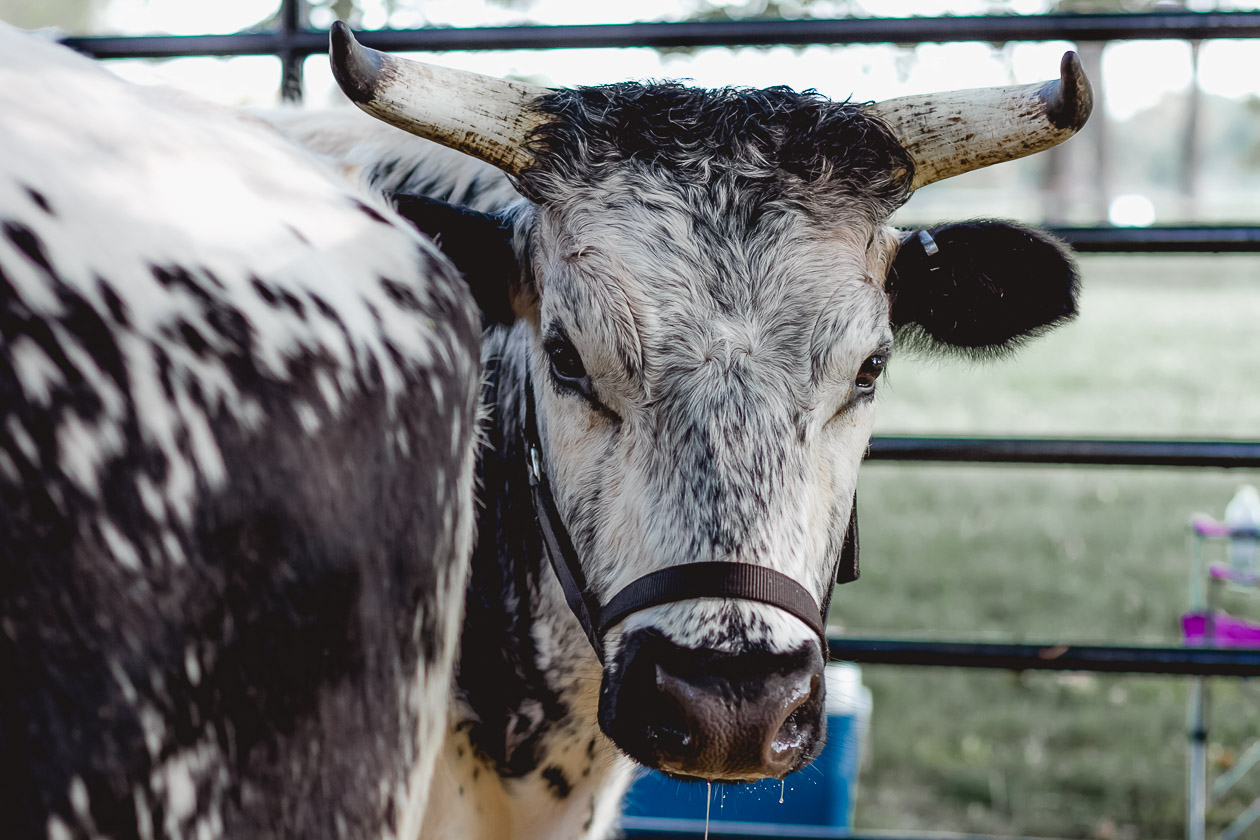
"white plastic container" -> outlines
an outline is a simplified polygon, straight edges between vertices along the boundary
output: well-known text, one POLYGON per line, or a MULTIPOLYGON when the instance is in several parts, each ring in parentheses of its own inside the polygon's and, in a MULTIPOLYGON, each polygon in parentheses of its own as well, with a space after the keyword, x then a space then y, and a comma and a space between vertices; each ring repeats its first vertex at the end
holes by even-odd
POLYGON ((1243 531, 1247 533, 1231 535, 1228 552, 1231 571, 1240 576, 1255 577, 1260 569, 1260 538, 1260 492, 1253 485, 1242 485, 1225 509, 1224 523, 1233 531, 1243 531))

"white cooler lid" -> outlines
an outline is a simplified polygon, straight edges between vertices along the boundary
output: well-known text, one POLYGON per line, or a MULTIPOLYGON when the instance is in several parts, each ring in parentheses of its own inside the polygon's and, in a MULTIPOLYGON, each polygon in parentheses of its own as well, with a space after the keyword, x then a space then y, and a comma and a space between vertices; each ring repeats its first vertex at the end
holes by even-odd
POLYGON ((831 716, 843 716, 869 712, 870 696, 862 683, 860 667, 856 663, 844 662, 833 662, 826 665, 824 673, 826 682, 826 715, 831 716))

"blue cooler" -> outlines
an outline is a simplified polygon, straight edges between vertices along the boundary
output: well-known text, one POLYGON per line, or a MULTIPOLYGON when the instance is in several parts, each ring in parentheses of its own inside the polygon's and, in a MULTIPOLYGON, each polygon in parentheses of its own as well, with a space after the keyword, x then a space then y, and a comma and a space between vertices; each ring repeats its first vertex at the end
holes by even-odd
MULTIPOLYGON (((741 785, 714 784, 710 814, 712 823, 733 822, 778 823, 851 829, 861 752, 871 707, 870 691, 863 686, 859 667, 852 663, 831 663, 825 669, 827 691, 826 706, 827 742, 819 758, 804 770, 787 776, 783 783, 772 779, 741 785)), ((624 817, 640 817, 704 820, 708 785, 703 782, 682 782, 653 771, 646 774, 633 784, 625 798, 624 817)))

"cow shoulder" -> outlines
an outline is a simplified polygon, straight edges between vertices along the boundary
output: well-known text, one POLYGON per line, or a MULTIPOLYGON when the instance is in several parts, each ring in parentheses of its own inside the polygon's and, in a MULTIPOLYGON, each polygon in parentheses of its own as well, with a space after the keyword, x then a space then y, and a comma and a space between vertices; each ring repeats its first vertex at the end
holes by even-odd
POLYGON ((0 607, 0 795, 18 837, 147 834, 238 833, 371 834, 415 805, 402 802, 427 785, 411 776, 442 722, 458 608, 471 537, 472 460, 480 330, 470 296, 452 267, 387 206, 263 126, 228 112, 126 85, 80 57, 0 30, 0 108, 7 116, 0 149, 0 607))

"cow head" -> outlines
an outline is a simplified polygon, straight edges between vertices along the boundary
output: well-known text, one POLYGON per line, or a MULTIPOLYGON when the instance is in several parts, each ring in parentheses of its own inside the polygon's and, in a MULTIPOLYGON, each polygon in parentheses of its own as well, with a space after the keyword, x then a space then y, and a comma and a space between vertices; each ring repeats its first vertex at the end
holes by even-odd
MULTIPOLYGON (((644 575, 688 563, 739 563, 772 569, 803 586, 819 609, 826 609, 849 524, 859 466, 871 436, 878 380, 900 335, 977 352, 998 351, 1074 315, 1077 278, 1070 258, 1054 240, 1016 224, 981 222, 906 234, 888 226, 888 217, 917 187, 948 176, 1050 147, 1078 130, 1089 111, 1089 88, 1073 55, 1065 58, 1059 83, 854 105, 786 89, 699 91, 674 84, 626 84, 571 90, 544 90, 406 62, 358 47, 343 26, 333 31, 334 64, 343 88, 367 112, 492 162, 509 173, 527 201, 513 210, 510 223, 418 200, 401 209, 441 240, 479 291, 486 312, 517 318, 527 352, 544 469, 596 609, 644 575)), ((811 761, 821 747, 824 649, 809 623, 777 606, 746 598, 691 597, 632 611, 601 635, 604 668, 599 715, 604 731, 635 760, 682 776, 736 781, 784 775, 811 761)))

